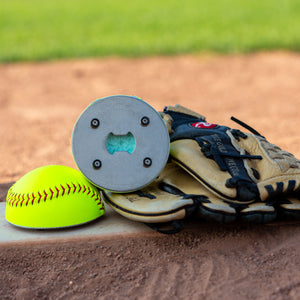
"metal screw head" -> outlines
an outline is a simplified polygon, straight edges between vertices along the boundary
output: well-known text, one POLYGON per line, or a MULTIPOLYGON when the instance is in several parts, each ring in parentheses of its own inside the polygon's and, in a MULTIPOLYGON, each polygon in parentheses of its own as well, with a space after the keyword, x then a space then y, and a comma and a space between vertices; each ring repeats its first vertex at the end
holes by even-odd
POLYGON ((99 127, 100 123, 101 122, 97 119, 96 118, 92 119, 91 123, 91 127, 94 128, 94 129, 99 127))
POLYGON ((147 157, 143 160, 143 163, 144 167, 150 167, 152 165, 152 161, 151 158, 147 157))
POLYGON ((95 169, 100 169, 102 165, 101 161, 97 159, 95 161, 94 159, 93 166, 95 169))
POLYGON ((147 116, 143 116, 145 117, 141 118, 141 122, 140 120, 142 126, 148 126, 150 122, 150 120, 147 116))

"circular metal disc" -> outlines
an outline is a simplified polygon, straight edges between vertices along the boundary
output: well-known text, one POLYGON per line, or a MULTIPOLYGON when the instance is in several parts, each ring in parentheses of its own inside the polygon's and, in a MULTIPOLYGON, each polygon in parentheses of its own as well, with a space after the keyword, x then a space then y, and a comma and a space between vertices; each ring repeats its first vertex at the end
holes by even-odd
POLYGON ((119 95, 99 99, 86 108, 78 119, 74 127, 72 137, 72 150, 74 159, 81 172, 95 185, 103 189, 116 192, 127 192, 137 190, 151 183, 160 173, 163 169, 168 159, 169 153, 169 136, 168 131, 163 121, 158 112, 148 104, 137 97, 119 95), (112 137, 116 144, 112 152, 108 147, 108 140, 112 137))

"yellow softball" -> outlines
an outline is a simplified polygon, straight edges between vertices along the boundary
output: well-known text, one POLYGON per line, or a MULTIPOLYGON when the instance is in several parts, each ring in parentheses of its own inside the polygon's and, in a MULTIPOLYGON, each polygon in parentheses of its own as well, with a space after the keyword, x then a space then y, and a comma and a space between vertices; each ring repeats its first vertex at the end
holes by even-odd
POLYGON ((69 167, 57 165, 49 165, 32 170, 21 178, 9 189, 6 200, 6 210, 5 217, 8 222, 21 227, 42 229, 66 227, 78 225, 91 221, 103 215, 105 212, 104 204, 97 189, 78 171, 69 167))

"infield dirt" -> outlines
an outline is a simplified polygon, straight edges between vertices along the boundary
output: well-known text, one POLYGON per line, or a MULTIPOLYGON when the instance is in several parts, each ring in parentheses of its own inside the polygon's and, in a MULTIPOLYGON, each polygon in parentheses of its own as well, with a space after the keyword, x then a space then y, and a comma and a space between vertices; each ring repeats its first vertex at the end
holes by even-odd
MULTIPOLYGON (((157 109, 162 110, 164 106, 179 103, 206 116, 209 122, 239 127, 229 119, 234 116, 249 124, 275 144, 300 158, 300 54, 276 52, 229 56, 213 56, 207 55, 126 59, 114 58, 0 65, 0 163, 1 167, 0 188, 0 201, 4 201, 9 186, 30 170, 47 164, 61 164, 76 168, 71 151, 70 143, 73 125, 80 114, 90 103, 98 98, 118 94, 136 95, 142 98, 157 109)), ((194 230, 187 230, 175 235, 167 236, 154 232, 149 236, 114 237, 96 240, 50 243, 8 245, 0 247, 0 299, 9 299, 300 299, 300 224, 295 223, 258 226, 241 224, 227 226, 196 221, 199 226, 194 230)))

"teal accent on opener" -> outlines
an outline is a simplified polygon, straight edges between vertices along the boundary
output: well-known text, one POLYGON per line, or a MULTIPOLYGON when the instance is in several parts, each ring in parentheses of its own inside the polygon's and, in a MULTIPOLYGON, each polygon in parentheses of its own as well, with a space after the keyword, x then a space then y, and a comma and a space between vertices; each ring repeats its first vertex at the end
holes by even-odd
POLYGON ((112 133, 109 134, 106 141, 106 147, 109 153, 113 155, 116 152, 127 152, 131 155, 133 153, 136 147, 136 141, 132 133, 128 132, 126 135, 115 135, 112 133))

